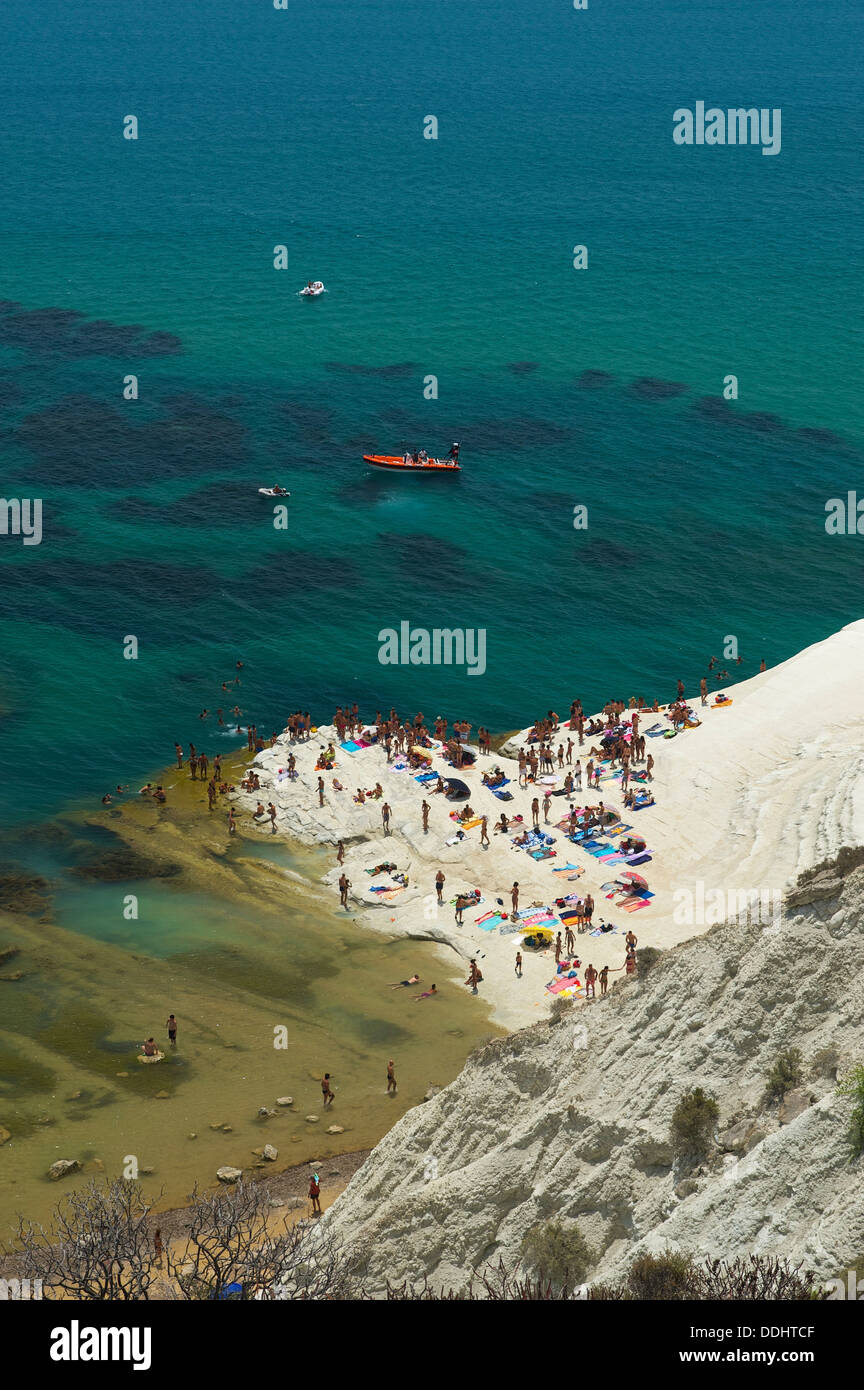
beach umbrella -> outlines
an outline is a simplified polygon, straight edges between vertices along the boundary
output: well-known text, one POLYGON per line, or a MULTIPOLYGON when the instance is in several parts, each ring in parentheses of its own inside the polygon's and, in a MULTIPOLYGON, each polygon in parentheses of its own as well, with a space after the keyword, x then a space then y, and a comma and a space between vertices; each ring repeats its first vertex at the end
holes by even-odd
POLYGON ((623 878, 628 879, 642 887, 647 889, 648 885, 647 880, 642 876, 632 871, 626 871, 620 876, 623 878))
POLYGON ((523 944, 528 944, 533 940, 537 941, 539 945, 551 942, 555 938, 552 930, 546 927, 538 926, 526 930, 526 934, 523 938, 523 944))

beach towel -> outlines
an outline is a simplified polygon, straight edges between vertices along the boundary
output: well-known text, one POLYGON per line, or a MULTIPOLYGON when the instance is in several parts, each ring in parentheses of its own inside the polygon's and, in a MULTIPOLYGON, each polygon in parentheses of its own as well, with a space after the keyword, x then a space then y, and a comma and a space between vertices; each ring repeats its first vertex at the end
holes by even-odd
POLYGON ((481 931, 488 932, 494 931, 501 923, 506 921, 507 919, 496 914, 492 914, 489 918, 475 921, 474 925, 478 925, 481 931))
POLYGON ((438 781, 438 773, 424 773, 414 777, 415 781, 422 784, 432 781, 438 781))
POLYGON ((631 913, 646 907, 650 905, 649 901, 642 899, 635 900, 630 903, 621 905, 626 912, 631 913))
POLYGON ((555 995, 566 997, 582 987, 576 979, 564 976, 555 979, 545 986, 546 991, 555 995))
POLYGON ((604 935, 616 934, 618 930, 617 926, 605 927, 599 927, 599 926, 592 929, 589 933, 589 935, 596 937, 604 935))
POLYGON ((529 851, 530 857, 537 862, 545 860, 551 857, 557 857, 557 851, 546 848, 529 851))
POLYGON ((521 933, 523 930, 523 924, 518 921, 514 923, 508 920, 500 928, 500 935, 503 936, 516 933, 521 933))
POLYGON ((642 852, 634 855, 627 856, 626 862, 631 865, 652 861, 652 855, 646 851, 642 852))
POLYGON ((584 868, 569 863, 561 867, 553 868, 552 872, 559 875, 567 875, 571 873, 578 875, 584 874, 584 868))
POLYGON ((352 753, 359 750, 363 745, 357 743, 353 741, 345 741, 340 743, 340 747, 345 750, 352 753))
POLYGON ((540 911, 526 918, 522 922, 523 928, 533 928, 539 926, 548 926, 556 921, 555 916, 546 910, 540 911))
POLYGON ((444 841, 445 845, 450 846, 458 844, 465 838, 464 834, 460 833, 444 841))

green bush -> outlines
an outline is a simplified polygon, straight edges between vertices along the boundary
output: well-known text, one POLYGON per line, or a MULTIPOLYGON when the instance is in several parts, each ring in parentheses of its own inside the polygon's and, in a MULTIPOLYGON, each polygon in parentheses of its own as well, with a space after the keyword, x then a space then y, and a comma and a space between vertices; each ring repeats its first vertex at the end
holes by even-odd
POLYGON ((839 1053, 835 1047, 830 1046, 819 1050, 813 1055, 810 1065, 810 1077, 814 1080, 825 1078, 836 1079, 836 1074, 839 1062, 839 1053))
POLYGON ((575 1223, 562 1224, 553 1220, 530 1229, 523 1239, 521 1249, 522 1258, 535 1272, 540 1279, 549 1281, 553 1288, 566 1292, 583 1283, 588 1269, 595 1261, 596 1257, 575 1223))
POLYGON ((864 1152, 864 1064, 858 1063, 842 1078, 837 1088, 837 1095, 853 1099, 853 1106, 850 1118, 849 1140, 854 1157, 861 1157, 864 1152))
POLYGON ((675 1301, 693 1297, 692 1288, 695 1277, 693 1258, 689 1255, 668 1249, 656 1256, 645 1254, 636 1258, 630 1266, 626 1276, 626 1288, 632 1298, 642 1300, 675 1301))
POLYGON ((780 1052, 775 1060, 767 1078, 767 1093, 770 1099, 778 1102, 801 1082, 803 1075, 801 1051, 797 1048, 791 1047, 780 1052))
POLYGON ((673 1147, 676 1157, 698 1160, 706 1156, 710 1149, 719 1116, 719 1108, 715 1099, 707 1094, 699 1087, 683 1093, 673 1113, 671 1125, 673 1147))
POLYGON ((643 948, 638 952, 637 965, 637 972, 640 977, 644 977, 657 963, 664 955, 663 951, 654 947, 648 946, 643 948))

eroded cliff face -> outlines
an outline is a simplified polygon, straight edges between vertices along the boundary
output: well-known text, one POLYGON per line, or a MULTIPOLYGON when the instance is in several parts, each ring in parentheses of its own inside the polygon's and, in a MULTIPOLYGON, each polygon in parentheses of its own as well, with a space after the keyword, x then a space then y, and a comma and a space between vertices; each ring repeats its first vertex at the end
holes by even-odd
POLYGON ((618 984, 606 999, 575 1005, 560 1023, 543 1023, 491 1043, 470 1058, 460 1077, 434 1098, 409 1112, 379 1144, 324 1220, 364 1259, 370 1289, 427 1275, 434 1286, 460 1287, 473 1267, 500 1258, 515 1263, 526 1231, 549 1218, 576 1222, 599 1256, 589 1279, 616 1277, 638 1251, 675 1247, 726 1258, 752 1252, 782 1255, 828 1277, 864 1251, 864 1160, 852 1158, 849 1139, 850 1100, 836 1096, 836 1076, 864 1056, 864 872, 852 854, 815 873, 789 896, 783 919, 768 925, 727 923, 662 955, 643 976, 618 984), (674 1157, 671 1118, 681 1094, 698 1085, 718 1100, 720 1119, 711 1156, 697 1167, 674 1157), (780 1105, 766 1100, 766 1077, 782 1049, 797 1047, 803 1055, 803 1081, 780 1105))

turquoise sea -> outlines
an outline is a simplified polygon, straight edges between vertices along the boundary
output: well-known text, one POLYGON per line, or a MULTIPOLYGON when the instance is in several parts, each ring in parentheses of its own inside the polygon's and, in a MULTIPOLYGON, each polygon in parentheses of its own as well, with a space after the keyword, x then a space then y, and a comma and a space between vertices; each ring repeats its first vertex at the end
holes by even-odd
POLYGON ((580 695, 587 705, 633 694, 669 696, 679 675, 692 685, 729 634, 738 637, 746 676, 860 617, 864 540, 825 535, 825 500, 864 486, 861 366, 864 11, 852 0, 591 1, 586 12, 560 0, 293 0, 280 12, 267 0, 162 0, 121 7, 112 0, 4 0, 0 22, 5 74, 0 95, 0 496, 44 498, 44 538, 38 547, 0 536, 0 820, 26 824, 170 761, 174 741, 232 745, 198 714, 235 703, 269 733, 299 706, 324 719, 343 701, 512 727, 580 695), (782 151, 673 145, 672 111, 698 102, 782 109, 782 151), (379 665, 377 632, 406 619, 416 626, 486 629, 487 670, 379 665), (442 449, 461 441, 464 473, 443 480, 372 475, 363 450, 442 449), (291 490, 288 529, 277 531, 257 487, 277 481, 291 490), (296 294, 309 278, 322 278, 329 293, 311 303, 296 294), (239 658, 245 663, 237 696, 220 691, 239 658), (721 400, 726 375, 739 377, 740 400, 721 400), (139 377, 139 400, 122 399, 127 375, 139 377), (588 530, 573 529, 575 505, 588 506, 588 530), (123 139, 125 116, 138 116, 139 139, 123 139), (138 637, 138 660, 123 659, 126 636, 138 637), (588 269, 571 265, 578 244, 588 246, 588 269), (438 140, 423 138, 426 116, 438 117, 438 140), (273 269, 275 246, 287 247, 288 269, 273 269), (438 399, 423 398, 428 375, 438 377, 438 399))

